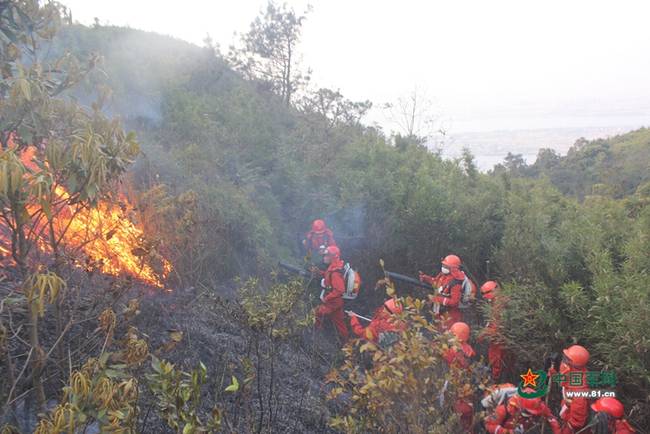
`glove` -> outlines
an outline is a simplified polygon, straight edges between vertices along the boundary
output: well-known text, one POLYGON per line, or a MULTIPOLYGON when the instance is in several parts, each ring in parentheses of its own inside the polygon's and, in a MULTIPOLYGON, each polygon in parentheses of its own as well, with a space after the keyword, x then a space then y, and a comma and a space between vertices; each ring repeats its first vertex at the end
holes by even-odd
POLYGON ((597 412, 594 416, 590 424, 593 428, 594 434, 606 434, 610 433, 609 426, 609 417, 606 413, 602 412, 597 412))
POLYGON ((544 364, 544 371, 547 372, 549 371, 552 366, 556 370, 554 371, 559 371, 559 367, 561 360, 561 356, 557 353, 551 353, 550 355, 546 357, 544 364))
POLYGON ((564 405, 562 405, 562 406, 559 413, 560 418, 563 419, 565 414, 568 410, 568 408, 566 404, 564 405))

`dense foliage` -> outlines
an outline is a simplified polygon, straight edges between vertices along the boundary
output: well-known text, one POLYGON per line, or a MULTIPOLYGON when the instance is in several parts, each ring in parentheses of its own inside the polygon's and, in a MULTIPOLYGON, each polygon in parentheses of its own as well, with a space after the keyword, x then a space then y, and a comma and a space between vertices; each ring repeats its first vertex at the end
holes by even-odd
POLYGON ((606 139, 588 141, 582 138, 576 141, 565 157, 550 149, 541 149, 534 164, 528 166, 516 155, 512 155, 504 166, 509 165, 522 175, 537 178, 548 178, 561 192, 581 199, 590 194, 604 194, 619 198, 633 194, 637 188, 650 181, 650 129, 642 128, 636 131, 606 139))
MULTIPOLYGON (((495 277, 502 281, 509 301, 502 322, 501 337, 517 355, 519 367, 539 367, 545 355, 577 342, 590 348, 593 368, 617 371, 621 394, 637 425, 647 424, 649 403, 650 328, 650 191, 648 175, 649 134, 647 128, 608 140, 579 141, 565 158, 543 149, 536 163, 527 167, 513 155, 489 174, 478 172, 469 154, 456 161, 445 160, 422 145, 422 137, 391 137, 360 122, 370 103, 350 101, 333 89, 311 90, 281 75, 274 85, 265 86, 255 74, 239 75, 214 46, 200 48, 166 37, 118 27, 66 25, 52 45, 50 56, 62 56, 70 78, 60 90, 39 63, 17 63, 16 43, 3 41, 2 62, 12 72, 1 81, 2 175, 14 180, 0 185, 3 217, 18 229, 25 222, 26 201, 36 204, 47 219, 48 194, 60 183, 70 188, 74 206, 93 206, 99 197, 107 196, 138 150, 135 139, 101 113, 122 114, 125 125, 136 130, 142 154, 129 173, 147 234, 175 267, 169 283, 178 288, 215 288, 225 280, 240 275, 258 275, 261 279, 244 284, 240 314, 250 357, 240 362, 244 373, 233 408, 247 400, 245 425, 260 431, 278 421, 278 380, 259 375, 277 369, 276 344, 293 339, 306 324, 302 288, 294 283, 261 292, 277 260, 302 257, 299 242, 313 218, 324 217, 335 233, 346 259, 350 259, 368 283, 382 274, 376 262, 383 257, 393 270, 412 275, 438 267, 439 258, 450 252, 458 253, 479 281, 495 277), (8 144, 10 132, 17 132, 17 150, 37 141, 48 144, 39 153, 41 173, 24 167, 8 144), (99 54, 91 68, 83 67, 64 51, 78 55, 99 54), (95 90, 98 83, 110 86, 113 94, 95 90), (97 97, 107 105, 83 108, 97 97), (84 77, 86 86, 71 87, 84 77)), ((129 372, 111 379, 106 359, 92 369, 82 360, 75 360, 76 378, 60 377, 67 390, 61 405, 41 426, 69 426, 77 422, 134 426, 138 409, 118 400, 115 391, 134 388, 129 372), (104 413, 96 401, 74 413, 65 413, 75 400, 100 384, 121 414, 104 413)), ((155 358, 149 384, 169 427, 177 432, 188 426, 209 430, 221 423, 243 429, 241 418, 224 416, 214 402, 212 417, 200 415, 199 400, 206 373, 202 364, 190 374, 155 358)), ((64 262, 56 262, 47 273, 29 267, 18 236, 13 254, 26 279, 19 300, 8 291, 2 296, 28 310, 20 319, 37 331, 39 317, 57 323, 52 313, 66 284, 55 272, 65 273, 64 262)), ((11 363, 35 367, 30 380, 44 402, 46 389, 38 381, 48 357, 35 336, 30 346, 1 344, 12 380, 2 386, 10 403, 16 386, 28 387, 11 363)), ((413 367, 436 356, 428 334, 426 351, 412 353, 413 347, 422 346, 423 335, 416 330, 405 339, 399 364, 413 367)), ((357 420, 347 414, 333 421, 340 429, 380 429, 380 419, 357 420)), ((116 304, 119 290, 112 288, 83 314, 96 319, 108 304, 116 304)), ((369 311, 384 297, 366 285, 361 300, 369 311)), ((397 400, 422 391, 408 381, 388 396, 397 400)), ((364 395, 369 418, 387 402, 364 395)), ((365 378, 351 376, 348 392, 355 394, 368 385, 365 378)), ((386 370, 376 369, 378 391, 394 380, 386 370)), ((437 412, 423 406, 405 418, 441 417, 437 412)), ((350 346, 342 372, 355 373, 350 346)), ((132 329, 125 329, 123 343, 141 341, 132 329)), ((422 392, 432 399, 441 386, 437 383, 422 392)), ((55 34, 46 27, 40 36, 46 44, 55 34)), ((280 8, 262 17, 266 20, 289 12, 280 8)), ((285 35, 298 38, 300 29, 288 28, 285 35)), ((273 38, 252 38, 259 45, 272 43, 273 38)), ((29 13, 51 13, 49 6, 37 8, 29 13)), ((293 17, 287 25, 302 26, 302 18, 293 17)), ((453 419, 442 418, 440 426, 453 426, 453 419)), ((261 21, 250 30, 270 28, 261 21)), ((60 329, 68 317, 58 319, 60 329)), ((399 296, 409 291, 398 287, 399 296)))

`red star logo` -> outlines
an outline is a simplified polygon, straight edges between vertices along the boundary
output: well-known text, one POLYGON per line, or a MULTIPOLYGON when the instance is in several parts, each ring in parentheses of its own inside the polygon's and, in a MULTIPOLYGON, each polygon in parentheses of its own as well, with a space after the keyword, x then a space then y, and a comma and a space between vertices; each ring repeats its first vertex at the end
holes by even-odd
POLYGON ((536 385, 536 380, 539 376, 538 374, 534 374, 530 368, 529 368, 526 374, 520 375, 520 376, 524 382, 523 386, 521 387, 525 387, 529 385, 534 388, 538 387, 536 385))

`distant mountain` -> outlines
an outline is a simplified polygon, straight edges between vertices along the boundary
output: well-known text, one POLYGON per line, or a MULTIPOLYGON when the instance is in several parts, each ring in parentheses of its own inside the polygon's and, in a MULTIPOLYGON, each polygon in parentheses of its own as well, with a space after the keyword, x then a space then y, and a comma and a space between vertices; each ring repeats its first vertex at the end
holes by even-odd
POLYGON ((541 149, 534 164, 521 168, 521 173, 526 176, 538 178, 547 177, 564 193, 582 198, 590 194, 606 194, 617 197, 633 194, 640 185, 650 182, 650 128, 642 128, 635 131, 605 139, 587 140, 583 138, 578 140, 568 151, 566 156, 561 156, 553 149, 541 149))
POLYGON ((502 163, 508 153, 521 154, 527 164, 533 164, 537 156, 538 151, 543 148, 550 148, 564 156, 577 139, 582 137, 591 140, 623 134, 638 128, 644 124, 620 126, 565 127, 561 128, 493 130, 491 131, 450 133, 448 140, 442 148, 442 157, 455 158, 462 157, 462 148, 468 148, 474 156, 479 170, 486 171, 490 170, 497 164, 502 163))

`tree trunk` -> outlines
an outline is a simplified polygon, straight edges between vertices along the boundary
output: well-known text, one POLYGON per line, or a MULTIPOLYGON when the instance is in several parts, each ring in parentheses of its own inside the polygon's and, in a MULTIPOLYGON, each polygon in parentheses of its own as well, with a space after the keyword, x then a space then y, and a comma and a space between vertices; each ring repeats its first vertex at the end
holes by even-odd
POLYGON ((36 400, 39 407, 42 408, 45 402, 45 394, 43 384, 41 379, 41 375, 44 353, 43 349, 40 346, 38 331, 38 316, 39 314, 37 305, 33 302, 29 303, 30 319, 30 344, 34 350, 35 354, 32 360, 32 371, 33 385, 36 396, 36 400))
POLYGON ((285 85, 285 92, 286 98, 285 102, 288 107, 291 102, 292 93, 291 84, 291 70, 292 54, 292 50, 291 41, 288 44, 288 53, 287 60, 284 87, 285 85))

